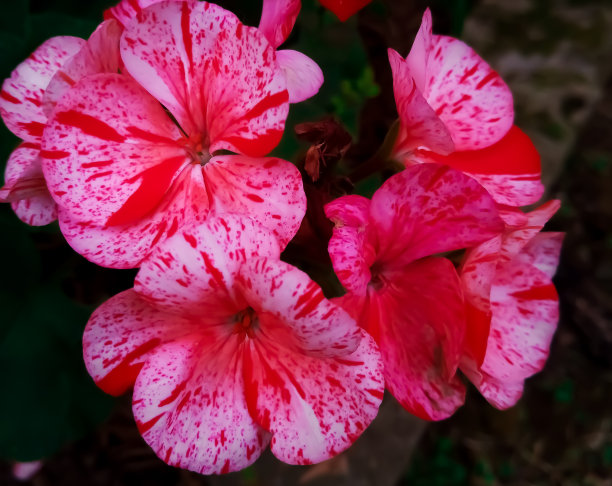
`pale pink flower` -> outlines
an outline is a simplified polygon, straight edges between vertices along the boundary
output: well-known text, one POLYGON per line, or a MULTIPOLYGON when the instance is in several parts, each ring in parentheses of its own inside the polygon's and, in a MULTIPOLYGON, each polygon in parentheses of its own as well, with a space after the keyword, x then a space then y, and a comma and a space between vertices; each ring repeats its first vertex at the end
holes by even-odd
POLYGON ((468 251, 460 273, 467 305, 468 326, 466 336, 466 345, 461 365, 461 369, 476 386, 487 400, 497 408, 504 409, 514 405, 522 394, 525 379, 540 371, 546 362, 551 341, 558 322, 558 296, 551 280, 557 267, 563 234, 551 232, 539 233, 544 225, 559 208, 559 201, 551 201, 527 214, 504 215, 508 225, 504 232, 468 251))
POLYGON ((181 230, 158 246, 143 264, 136 278, 135 288, 114 296, 95 311, 84 332, 84 356, 88 371, 103 390, 118 395, 134 385, 133 410, 140 432, 159 457, 167 463, 206 474, 232 472, 252 464, 268 445, 278 458, 293 465, 323 461, 349 447, 375 417, 383 395, 382 362, 376 345, 341 308, 325 299, 320 288, 301 271, 279 260, 280 248, 276 238, 253 221, 241 216, 211 217, 201 226, 181 230))
POLYGON ((326 215, 335 223, 329 251, 336 274, 348 292, 339 302, 379 344, 385 367, 386 386, 405 408, 421 418, 437 420, 448 417, 463 403, 465 388, 455 374, 464 347, 465 321, 464 304, 459 278, 450 260, 434 255, 473 246, 491 238, 504 229, 493 199, 476 181, 457 171, 433 163, 410 167, 386 181, 370 200, 359 196, 344 196, 325 206, 326 215))
POLYGON ((445 36, 432 34, 431 12, 427 9, 409 55, 404 59, 395 51, 389 48, 389 58, 393 74, 394 91, 400 120, 400 128, 392 155, 406 165, 428 162, 443 163, 466 173, 480 182, 491 194, 498 203, 516 206, 531 204, 541 197, 543 189, 540 179, 540 157, 528 137, 513 124, 514 112, 511 92, 499 75, 471 48, 460 40, 445 36))
POLYGON ((193 1, 162 2, 145 9, 125 28, 121 38, 121 57, 129 75, 107 74, 88 76, 72 87, 60 100, 45 132, 43 169, 52 194, 59 206, 60 228, 72 247, 91 261, 104 266, 122 268, 138 266, 155 245, 177 232, 180 227, 206 218, 211 211, 246 213, 274 231, 284 247, 297 231, 305 210, 305 199, 298 170, 288 162, 274 158, 258 159, 274 148, 281 138, 289 106, 285 78, 277 64, 274 50, 256 28, 243 26, 233 14, 213 4, 193 1), (224 155, 221 151, 231 151, 242 155, 224 155))

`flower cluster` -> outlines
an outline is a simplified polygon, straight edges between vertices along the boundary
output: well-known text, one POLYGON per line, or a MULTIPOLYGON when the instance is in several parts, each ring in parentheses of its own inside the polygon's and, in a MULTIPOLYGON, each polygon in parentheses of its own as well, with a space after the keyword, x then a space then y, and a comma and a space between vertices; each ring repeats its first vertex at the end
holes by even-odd
MULTIPOLYGON (((512 94, 501 78, 469 47, 457 39, 434 34, 428 10, 407 58, 389 49, 399 123, 389 156, 402 167, 369 198, 347 194, 327 204, 324 212, 335 225, 328 250, 336 274, 347 294, 330 300, 308 275, 280 258, 299 228, 308 206, 300 172, 291 162, 268 156, 281 139, 290 105, 316 95, 324 76, 314 61, 298 51, 277 49, 289 36, 300 10, 300 0, 264 0, 260 26, 245 26, 234 14, 213 4, 194 0, 124 0, 106 12, 105 19, 88 40, 57 36, 44 43, 5 80, 0 95, 0 113, 7 127, 23 140, 10 157, 0 195, 28 225, 44 225, 56 219, 67 242, 89 261, 111 268, 140 268, 133 287, 104 302, 90 317, 82 340, 86 367, 98 386, 114 396, 133 388, 133 413, 142 436, 166 463, 207 474, 235 471, 250 465, 268 445, 278 458, 293 465, 323 461, 348 448, 375 418, 386 388, 409 412, 430 421, 449 417, 464 401, 465 387, 460 370, 496 408, 507 408, 520 398, 524 380, 542 368, 558 318, 558 299, 552 282, 563 235, 540 231, 559 206, 554 200, 527 214, 519 208, 541 198, 539 157, 528 137, 513 124, 512 94)), ((338 2, 342 19, 367 2, 338 2)))

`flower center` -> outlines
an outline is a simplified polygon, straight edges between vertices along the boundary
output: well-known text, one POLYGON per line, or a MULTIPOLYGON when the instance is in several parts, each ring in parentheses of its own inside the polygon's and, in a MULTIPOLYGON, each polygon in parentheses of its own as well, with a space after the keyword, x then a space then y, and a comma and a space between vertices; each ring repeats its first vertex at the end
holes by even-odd
POLYGON ((374 262, 370 268, 371 279, 369 285, 376 291, 380 290, 386 284, 386 280, 383 274, 383 266, 378 262, 374 262))
POLYGON ((186 142, 187 150, 193 161, 203 166, 212 158, 212 154, 208 150, 209 147, 208 140, 203 137, 201 133, 195 133, 190 135, 186 142))
POLYGON ((250 338, 254 338, 254 333, 258 326, 258 320, 257 315, 254 309, 248 306, 247 308, 237 313, 234 318, 234 328, 233 332, 237 334, 242 334, 246 337, 250 338))

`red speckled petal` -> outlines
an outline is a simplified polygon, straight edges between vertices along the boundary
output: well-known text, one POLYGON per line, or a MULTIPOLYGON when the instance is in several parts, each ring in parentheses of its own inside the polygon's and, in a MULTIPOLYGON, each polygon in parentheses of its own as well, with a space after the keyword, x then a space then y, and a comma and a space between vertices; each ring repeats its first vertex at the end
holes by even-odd
POLYGON ((424 98, 412 76, 412 72, 408 63, 394 49, 389 49, 388 54, 392 71, 394 91, 398 113, 400 118, 400 130, 393 150, 394 156, 401 160, 406 156, 409 158, 412 152, 418 147, 423 146, 442 154, 448 154, 454 150, 454 144, 448 129, 424 98))
POLYGON ((235 279, 240 267, 249 260, 264 255, 279 258, 280 250, 275 237, 256 222, 246 217, 226 215, 221 217, 211 217, 202 225, 182 229, 177 234, 160 245, 143 264, 136 278, 135 289, 162 308, 170 310, 179 309, 181 313, 194 316, 227 317, 245 308, 244 298, 235 288, 235 279))
POLYGON ((337 16, 340 21, 344 22, 349 18, 371 2, 373 0, 318 0, 323 6, 331 11, 337 16))
POLYGON ((46 116, 50 116, 57 103, 64 93, 70 89, 77 82, 85 76, 98 73, 117 73, 121 65, 119 53, 119 40, 123 30, 120 24, 114 20, 106 20, 96 29, 82 48, 58 70, 50 81, 43 97, 43 110, 46 116))
POLYGON ((382 286, 377 292, 371 289, 366 297, 360 297, 350 294, 340 298, 340 302, 377 341, 383 358, 387 388, 408 411, 426 420, 441 420, 451 415, 464 401, 465 389, 455 374, 463 348, 465 329, 464 305, 458 278, 451 262, 442 258, 427 258, 407 266, 403 269, 385 274, 382 286))
POLYGON ((427 73, 426 88, 423 94, 426 100, 450 131, 456 150, 475 150, 489 146, 497 142, 506 134, 513 124, 514 112, 512 95, 508 87, 497 73, 471 48, 461 41, 450 37, 434 35, 431 53, 427 61, 427 73))
POLYGON ((278 50, 276 54, 278 66, 284 74, 286 80, 290 103, 297 103, 308 99, 317 94, 324 80, 323 73, 318 65, 309 57, 297 51, 291 50, 278 50))
POLYGON ((191 470, 202 474, 225 473, 245 468, 256 460, 269 441, 269 434, 258 426, 251 417, 247 407, 242 372, 241 338, 237 335, 228 337, 209 328, 207 333, 178 340, 155 349, 138 376, 134 389, 133 410, 138 427, 145 440, 162 460, 171 465, 191 470))
POLYGON ((372 244, 368 238, 369 234, 368 227, 370 200, 364 197, 356 195, 344 196, 329 203, 325 207, 325 214, 335 225, 328 247, 329 254, 335 271, 341 283, 349 292, 353 292, 359 295, 365 295, 367 286, 371 279, 370 267, 375 259, 375 251, 372 244))
POLYGON ((7 127, 16 135, 26 141, 39 142, 47 119, 42 109, 43 95, 51 79, 58 69, 85 44, 84 40, 76 37, 62 36, 52 38, 46 41, 12 72, 11 77, 4 81, 0 95, 0 114, 7 127))
POLYGON ((544 188, 540 181, 541 170, 539 154, 528 136, 514 125, 507 134, 498 142, 484 149, 469 151, 459 151, 446 156, 426 151, 418 151, 413 158, 421 162, 433 162, 447 165, 470 175, 483 185, 496 201, 500 204, 512 206, 522 206, 534 203, 542 196, 544 188))
POLYGON ((97 308, 88 321, 83 337, 83 349, 85 364, 89 373, 101 389, 112 395, 120 395, 132 387, 142 366, 157 347, 179 337, 191 334, 200 328, 197 322, 192 322, 178 316, 164 313, 141 298, 137 293, 130 289, 116 295, 97 308))
POLYGON ((201 134, 205 140, 210 142, 210 152, 225 149, 250 156, 264 156, 280 142, 289 105, 285 77, 277 64, 274 50, 258 29, 242 25, 233 14, 213 4, 190 1, 176 3, 161 3, 144 10, 135 22, 130 23, 121 40, 121 55, 128 72, 174 115, 183 129, 190 135, 201 134))
POLYGON ((40 150, 38 144, 23 143, 11 153, 5 169, 5 184, 0 190, 0 202, 10 202, 13 210, 21 221, 32 226, 42 226, 53 222, 57 217, 57 208, 48 191, 41 168, 39 154, 40 150))
POLYGON ((279 241, 280 246, 284 249, 297 232, 306 211, 306 200, 300 173, 294 165, 284 160, 273 158, 252 158, 241 156, 226 155, 214 157, 204 166, 203 171, 207 190, 211 198, 214 214, 235 213, 244 214, 257 221, 275 234, 279 241))
POLYGON ((288 264, 271 258, 249 258, 241 268, 237 281, 240 286, 242 294, 249 306, 253 308, 268 328, 274 328, 277 334, 282 333, 287 337, 284 345, 309 354, 326 357, 343 356, 355 350, 361 338, 360 331, 355 322, 345 311, 325 298, 319 286, 303 272, 288 264))
POLYGON ((552 279, 556 272, 559 261, 562 244, 564 237, 564 233, 554 232, 544 232, 537 235, 527 244, 517 256, 519 260, 533 265, 545 274, 552 279))
POLYGON ((263 0, 262 13, 260 23, 258 28, 263 34, 271 45, 276 48, 284 42, 292 31, 295 22, 301 8, 301 0, 263 0))
POLYGON ((492 405, 501 410, 504 410, 515 405, 522 395, 524 384, 523 380, 516 382, 500 381, 484 372, 476 366, 474 362, 465 359, 462 363, 461 370, 466 376, 477 388, 481 393, 492 405))
POLYGON ((434 164, 421 164, 406 169, 387 180, 373 196, 370 210, 371 218, 377 229, 379 242, 377 262, 383 267, 394 268, 428 255, 469 247, 491 238, 503 230, 503 223, 499 217, 494 201, 484 188, 470 177, 447 167, 434 164))
MULTIPOLYGON (((117 5, 116 5, 104 11, 104 19, 115 19, 124 27, 128 25, 137 15, 140 12, 145 8, 160 2, 160 0, 120 0, 117 5)), ((182 0, 173 0, 176 1, 184 1, 182 0)))
POLYGON ((77 220, 60 207, 59 217, 62 233, 73 249, 89 260, 99 265, 114 268, 132 268, 140 266, 141 261, 148 255, 155 246, 176 233, 182 227, 205 219, 209 213, 209 204, 200 167, 194 165, 191 169, 183 171, 175 182, 173 190, 164 197, 156 210, 136 223, 113 226, 103 226, 77 220))
POLYGON ((190 160, 185 149, 176 141, 182 135, 156 100, 127 76, 105 73, 85 77, 63 96, 49 122, 42 145, 43 168, 52 197, 75 219, 100 225, 118 225, 138 222, 158 206, 177 174, 190 160))
POLYGON ((284 346, 283 340, 271 333, 263 338, 254 339, 246 345, 244 360, 244 370, 248 408, 256 422, 272 433, 271 450, 278 459, 291 464, 310 464, 328 459, 348 448, 361 434, 375 417, 384 394, 384 383, 380 355, 374 340, 365 334, 357 350, 341 358, 314 358, 295 351, 284 346))

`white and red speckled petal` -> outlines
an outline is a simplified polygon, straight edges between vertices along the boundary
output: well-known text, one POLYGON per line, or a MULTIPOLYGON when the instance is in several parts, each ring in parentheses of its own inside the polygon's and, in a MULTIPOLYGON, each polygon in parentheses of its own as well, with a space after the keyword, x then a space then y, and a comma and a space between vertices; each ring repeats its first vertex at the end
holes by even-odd
MULTIPOLYGON (((160 3, 161 0, 120 0, 115 6, 111 7, 104 11, 104 19, 114 19, 120 23, 124 27, 128 25, 142 10, 156 3, 160 3)), ((184 0, 174 0, 179 2, 184 0)))
POLYGON ((501 139, 512 126, 514 117, 513 101, 511 91, 498 74, 471 48, 461 41, 450 37, 434 35, 430 54, 427 61, 427 77, 423 94, 428 103, 450 131, 456 150, 476 150, 492 145, 501 139))
POLYGON ((549 276, 532 265, 516 259, 500 267, 493 283, 491 294, 492 319, 486 355, 481 368, 486 373, 502 382, 515 382, 529 377, 542 369, 547 358, 551 341, 557 325, 559 315, 558 296, 549 276))
POLYGON ((370 290, 366 298, 357 299, 349 294, 339 299, 344 308, 357 317, 360 325, 374 337, 379 345, 384 364, 386 385, 395 398, 410 412, 425 420, 439 420, 449 417, 464 401, 465 389, 455 374, 462 353, 466 326, 463 300, 458 277, 451 262, 442 258, 427 258, 384 276, 379 290, 370 290))
POLYGON ((424 150, 420 150, 412 157, 420 162, 433 162, 447 165, 471 176, 487 189, 498 204, 512 206, 523 206, 535 203, 542 196, 544 188, 540 180, 541 173, 540 156, 528 136, 514 125, 501 140, 490 146, 479 150, 458 151, 445 156, 424 150))
POLYGON ((223 149, 250 156, 263 156, 270 152, 280 141, 289 107, 285 76, 277 65, 275 51, 258 29, 242 25, 233 14, 213 4, 189 0, 178 3, 161 3, 144 10, 135 22, 130 23, 121 40, 121 56, 129 73, 173 114, 185 132, 190 135, 201 134, 204 142, 210 143, 210 153, 223 149))
POLYGON ((83 39, 67 36, 59 36, 47 40, 39 47, 11 73, 11 77, 5 80, 0 91, 0 115, 8 128, 16 135, 26 141, 39 143, 47 120, 42 108, 44 92, 52 77, 63 64, 81 49, 85 43, 83 39))
POLYGON ((42 144, 43 170, 52 196, 74 219, 99 225, 115 226, 136 223, 157 207, 169 189, 174 178, 191 160, 184 146, 179 144, 181 133, 156 100, 130 78, 117 74, 103 73, 85 77, 63 96, 49 121, 42 144))
POLYGON ((314 358, 285 346, 281 336, 269 332, 262 322, 261 334, 245 345, 244 368, 247 402, 251 414, 259 425, 272 433, 271 448, 274 455, 282 461, 291 464, 312 464, 328 459, 348 448, 361 434, 376 416, 384 393, 384 379, 382 375, 382 363, 378 349, 373 339, 365 334, 358 348, 352 353, 339 358, 314 358))
POLYGON ((120 395, 132 387, 142 366, 155 349, 163 344, 182 336, 189 335, 199 329, 198 323, 161 311, 146 301, 133 290, 129 289, 116 295, 97 308, 88 321, 83 337, 83 352, 85 364, 89 373, 99 387, 107 393, 114 395, 120 395))
POLYGON ((123 29, 117 21, 111 19, 103 22, 93 33, 82 48, 60 68, 50 80, 43 97, 43 110, 46 116, 50 117, 52 112, 62 95, 81 79, 88 75, 105 72, 110 73, 117 73, 122 65, 119 53, 119 42, 123 29))
POLYGON ((5 171, 5 184, 0 190, 0 202, 9 202, 13 210, 20 220, 32 226, 41 226, 53 222, 57 217, 57 207, 50 195, 42 172, 39 155, 40 149, 38 144, 25 142, 15 149, 8 159, 5 171))
POLYGON ((461 370, 466 376, 477 388, 490 404, 501 410, 507 409, 515 405, 522 396, 525 381, 521 380, 516 382, 506 381, 500 381, 480 370, 474 362, 466 359, 461 363, 461 370))
POLYGON ((412 71, 407 61, 402 58, 394 49, 388 49, 389 60, 392 70, 394 94, 400 121, 400 129, 393 150, 393 155, 407 165, 411 164, 410 155, 416 148, 423 146, 442 154, 448 154, 454 150, 454 144, 449 131, 442 121, 426 101, 412 76, 412 71))
POLYGON ((306 199, 299 170, 292 163, 276 158, 253 158, 234 155, 215 156, 202 168, 207 190, 212 202, 212 208, 215 214, 234 213, 247 215, 274 233, 283 250, 298 231, 306 210, 306 199))
POLYGON ((208 216, 210 207, 200 167, 193 164, 192 169, 183 171, 175 182, 171 191, 165 195, 158 207, 139 221, 129 224, 109 226, 76 220, 60 206, 59 211, 60 230, 72 248, 90 261, 105 267, 116 268, 137 268, 156 245, 175 234, 184 226, 203 221, 208 216))
POLYGON ((297 103, 308 99, 317 94, 324 80, 323 73, 315 61, 300 52, 293 50, 278 50, 276 54, 278 66, 284 74, 288 89, 290 103, 297 103))
POLYGON ((354 351, 358 345, 361 338, 360 330, 353 319, 342 309, 325 298, 320 287, 303 272, 287 263, 271 258, 249 258, 242 266, 236 279, 242 295, 246 302, 257 314, 262 323, 262 327, 272 329, 278 335, 282 333, 286 338, 284 345, 309 354, 325 357, 343 356, 354 351))
POLYGON ((144 261, 135 281, 135 289, 158 306, 169 310, 180 309, 181 314, 199 317, 222 318, 232 315, 246 307, 243 296, 236 289, 236 280, 240 267, 250 260, 265 255, 275 258, 280 258, 280 249, 275 237, 267 230, 255 221, 243 216, 226 215, 210 218, 200 225, 183 228, 174 236, 158 246, 148 259, 144 261))
POLYGON ((318 2, 336 15, 340 21, 344 22, 349 18, 371 2, 373 0, 321 0, 318 2))
POLYGON ((536 235, 522 250, 517 256, 517 259, 535 266, 539 270, 546 274, 551 279, 554 277, 559 261, 562 244, 565 234, 558 232, 544 232, 536 235))
POLYGON ((145 440, 162 460, 171 465, 204 474, 217 474, 240 470, 254 462, 268 443, 270 434, 257 425, 249 413, 246 402, 242 370, 243 366, 242 339, 238 334, 228 336, 212 327, 202 331, 200 335, 187 337, 156 348, 143 367, 136 381, 133 398, 133 412, 140 432, 145 440))
POLYGON ((367 286, 371 279, 370 267, 374 261, 376 254, 372 243, 368 237, 369 235, 368 227, 370 200, 364 197, 356 195, 349 195, 337 199, 325 205, 325 214, 334 224, 333 233, 328 245, 328 249, 335 273, 342 284, 348 291, 360 295, 365 295, 367 286))
POLYGON ((393 269, 422 257, 472 246, 491 238, 503 230, 504 226, 498 215, 495 203, 483 187, 470 177, 448 167, 435 164, 420 164, 408 168, 387 180, 373 196, 370 208, 371 221, 376 227, 378 233, 377 264, 383 268, 389 267, 393 269))
POLYGON ((288 37, 292 30, 298 15, 301 8, 301 0, 263 0, 262 13, 259 26, 258 27, 271 45, 276 48, 282 44, 288 37))

